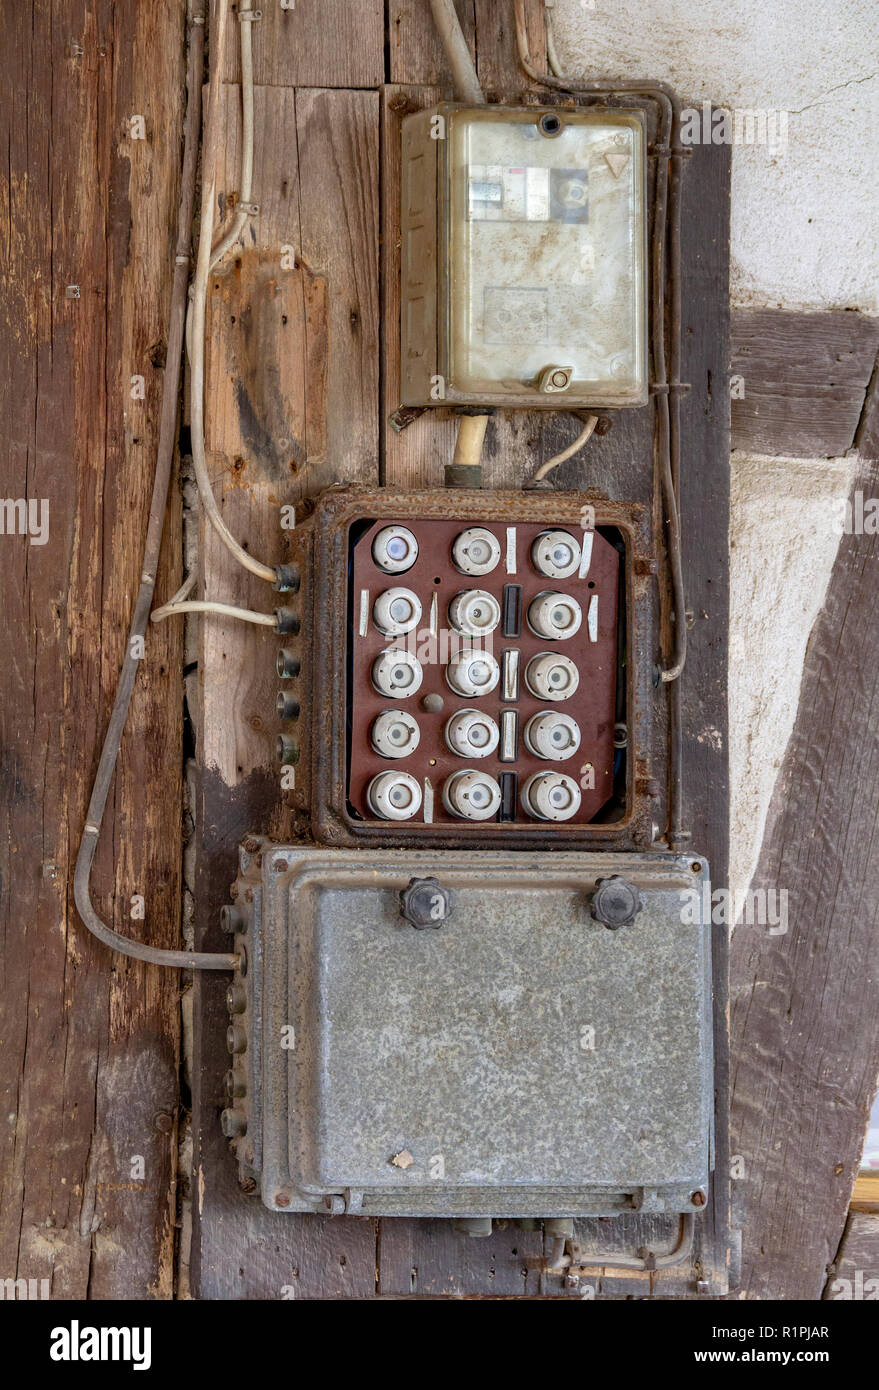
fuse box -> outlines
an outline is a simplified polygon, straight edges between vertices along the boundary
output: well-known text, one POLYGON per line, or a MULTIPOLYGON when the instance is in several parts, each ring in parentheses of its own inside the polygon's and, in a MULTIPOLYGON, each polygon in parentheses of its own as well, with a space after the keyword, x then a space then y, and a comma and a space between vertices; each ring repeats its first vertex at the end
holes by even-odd
POLYGON ((403 124, 402 279, 402 402, 411 406, 448 402, 511 406, 639 406, 647 400, 645 127, 642 111, 490 106, 470 108, 448 104, 407 117, 403 124))
POLYGON ((582 494, 450 491, 411 493, 351 488, 327 492, 291 536, 300 590, 290 601, 294 627, 278 654, 279 753, 291 771, 300 826, 328 845, 518 844, 522 847, 648 847, 662 818, 663 789, 653 770, 661 758, 664 702, 656 696, 648 653, 657 641, 658 616, 645 509, 636 504, 585 501, 582 494))

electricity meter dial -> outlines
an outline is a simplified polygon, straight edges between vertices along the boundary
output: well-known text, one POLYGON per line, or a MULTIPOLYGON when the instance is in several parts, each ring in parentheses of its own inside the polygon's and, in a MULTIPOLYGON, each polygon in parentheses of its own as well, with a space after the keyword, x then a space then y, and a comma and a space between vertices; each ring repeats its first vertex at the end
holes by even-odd
POLYGON ((444 783, 442 795, 443 804, 449 813, 459 818, 477 821, 485 821, 497 814, 501 804, 501 792, 497 781, 486 773, 473 769, 465 769, 453 774, 444 783))
POLYGON ((558 772, 547 771, 534 774, 523 785, 521 794, 522 804, 528 815, 539 820, 560 822, 568 820, 578 813, 581 803, 581 791, 575 780, 569 776, 558 772))
POLYGON ((561 579, 569 578, 578 571, 581 557, 581 547, 576 538, 564 531, 555 530, 545 532, 535 538, 531 548, 532 561, 538 572, 548 578, 561 579))
POLYGON ((547 760, 562 761, 574 755, 580 744, 580 730, 576 721, 571 717, 554 710, 541 712, 532 716, 525 725, 523 736, 527 747, 534 755, 547 760))
POLYGON ((452 751, 460 756, 481 758, 489 756, 497 748, 499 741, 499 728, 494 719, 478 710, 466 709, 458 712, 448 720, 445 730, 446 743, 452 751))
POLYGON ((419 782, 411 775, 402 771, 395 770, 380 773, 370 781, 367 791, 367 801, 373 813, 381 819, 401 821, 413 818, 421 810, 422 792, 419 782))
POLYGON ((423 670, 420 663, 414 655, 404 649, 392 649, 383 650, 372 665, 372 680, 377 692, 390 698, 404 699, 416 694, 421 685, 423 678, 423 670))
POLYGON ((422 616, 422 603, 414 592, 405 588, 391 588, 380 594, 374 603, 373 616, 377 628, 386 636, 396 636, 404 634, 416 628, 422 616))
POLYGON ((374 538, 372 548, 373 559, 378 567, 386 573, 393 574, 404 572, 412 567, 418 556, 419 548, 415 535, 407 528, 400 526, 389 526, 382 529, 374 538))
POLYGON ((462 532, 455 540, 452 547, 452 558, 457 569, 467 575, 481 576, 491 573, 497 566, 501 557, 501 549, 500 544, 494 534, 486 528, 472 527, 462 532))
POLYGON ((537 635, 549 640, 565 640, 576 634, 582 624, 582 610, 578 601, 571 596, 563 593, 547 591, 534 598, 528 608, 528 624, 537 635))

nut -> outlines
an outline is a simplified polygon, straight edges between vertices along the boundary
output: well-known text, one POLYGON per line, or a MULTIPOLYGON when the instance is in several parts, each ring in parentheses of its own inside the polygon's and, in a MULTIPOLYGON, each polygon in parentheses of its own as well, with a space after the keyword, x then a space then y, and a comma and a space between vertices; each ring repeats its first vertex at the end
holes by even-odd
POLYGON ((633 922, 636 916, 643 909, 643 900, 637 887, 619 875, 613 875, 598 881, 590 907, 591 917, 611 930, 616 930, 633 922))
POLYGON ((453 901, 452 894, 434 877, 424 879, 412 878, 406 889, 401 892, 401 915, 417 929, 438 928, 451 916, 453 901))

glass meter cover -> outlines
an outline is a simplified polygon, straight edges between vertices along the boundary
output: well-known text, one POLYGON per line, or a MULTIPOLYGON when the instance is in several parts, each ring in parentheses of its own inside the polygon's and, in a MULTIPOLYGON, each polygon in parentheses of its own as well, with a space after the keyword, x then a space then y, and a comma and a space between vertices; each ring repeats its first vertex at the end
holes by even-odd
POLYGON ((645 131, 640 111, 443 106, 404 121, 402 354, 404 404, 427 404, 450 400, 481 404, 637 406, 647 398, 645 131))

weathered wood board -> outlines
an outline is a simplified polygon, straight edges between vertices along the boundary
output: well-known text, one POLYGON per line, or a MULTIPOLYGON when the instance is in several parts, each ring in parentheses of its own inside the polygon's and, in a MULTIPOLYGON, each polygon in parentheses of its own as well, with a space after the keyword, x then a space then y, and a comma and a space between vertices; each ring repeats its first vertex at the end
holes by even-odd
MULTIPOLYGON (((879 614, 875 600, 879 537, 856 533, 843 535, 824 606, 810 637, 795 725, 778 778, 753 889, 787 893, 787 931, 772 934, 765 927, 737 926, 731 950, 733 1148, 744 1164, 744 1177, 734 1185, 734 1201, 745 1222, 743 1297, 818 1299, 841 1239, 875 1089, 879 1051, 876 950, 879 927, 879 829, 875 810, 879 773, 879 683, 876 672, 879 614)), ((879 462, 866 462, 854 486, 868 497, 879 496, 879 462)))
MULTIPOLYGON (((248 224, 245 244, 210 280, 207 448, 226 525, 259 557, 273 564, 286 558, 280 507, 341 481, 377 480, 379 351, 378 92, 296 90, 257 86, 255 108, 259 216, 248 224)), ((375 1289, 375 1222, 317 1221, 267 1212, 255 1198, 242 1195, 218 1124, 225 1062, 226 978, 200 976, 195 983, 195 1056, 193 1108, 195 1183, 191 1277, 197 1297, 227 1298, 336 1297, 361 1297, 375 1289)), ((210 618, 201 625, 197 752, 200 770, 197 871, 197 938, 203 948, 221 939, 217 918, 237 869, 237 848, 250 830, 290 838, 289 792, 281 793, 275 751, 275 637, 259 628, 210 618)), ((268 612, 278 601, 271 588, 233 562, 211 528, 201 526, 201 580, 207 593, 268 612)), ((236 189, 240 117, 238 88, 224 88, 226 140, 218 188, 220 196, 236 189)))
POLYGON ((732 321, 732 413, 733 447, 751 452, 792 457, 841 457, 853 444, 879 347, 879 320, 853 312, 800 313, 789 311, 738 308, 732 321))
MULTIPOLYGON (((254 1, 250 8, 261 11, 258 21, 251 21, 254 83, 285 88, 378 88, 385 78, 385 17, 383 0, 319 0, 318 5, 299 0, 273 0, 272 4, 260 5, 254 1)), ((231 25, 224 70, 224 79, 235 84, 241 79, 236 17, 237 6, 230 6, 231 25)))
POLYGON ((823 1293, 823 1299, 827 1301, 859 1301, 865 1299, 875 1301, 879 1292, 879 1212, 853 1211, 849 1215, 841 1242, 823 1293))
MULTIPOLYGON (((119 7, 108 0, 70 0, 63 13, 41 4, 7 5, 4 16, 2 139, 8 154, 3 182, 2 327, 2 486, 4 497, 45 500, 50 513, 47 544, 31 546, 23 535, 0 535, 4 582, 2 613, 3 833, 0 837, 0 910, 3 926, 3 1116, 0 1148, 0 1266, 3 1276, 48 1279, 52 1298, 170 1298, 173 1288, 179 1013, 177 976, 110 955, 81 925, 73 905, 72 868, 137 591, 154 463, 175 238, 184 94, 184 0, 119 7), (144 139, 133 138, 132 116, 142 116, 144 139)), ((172 622, 149 634, 92 881, 99 910, 117 929, 159 945, 177 945, 180 930, 181 794, 181 629, 172 622), (145 899, 145 920, 129 920, 133 894, 145 899)), ((180 501, 173 485, 157 593, 167 595, 179 585, 180 501)))

